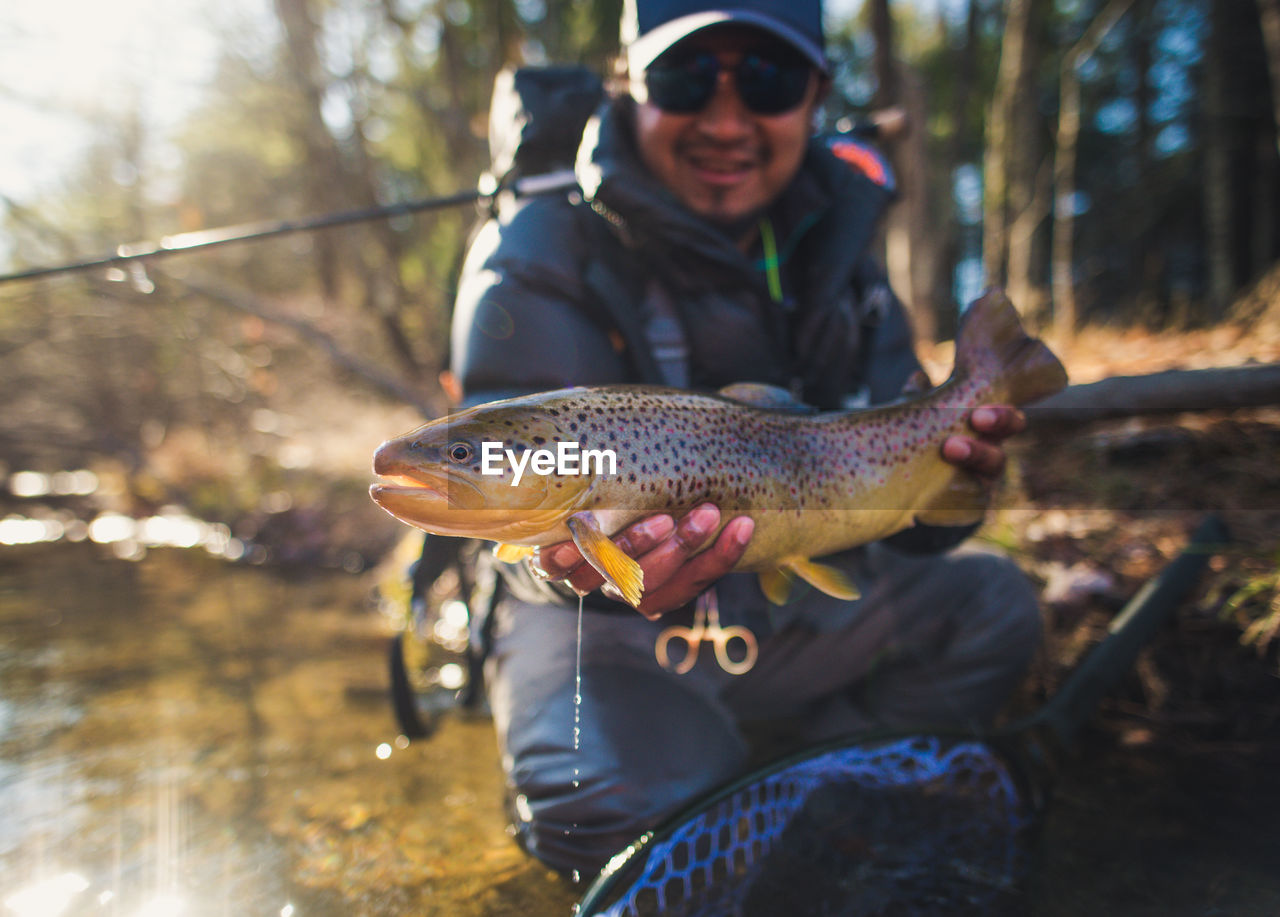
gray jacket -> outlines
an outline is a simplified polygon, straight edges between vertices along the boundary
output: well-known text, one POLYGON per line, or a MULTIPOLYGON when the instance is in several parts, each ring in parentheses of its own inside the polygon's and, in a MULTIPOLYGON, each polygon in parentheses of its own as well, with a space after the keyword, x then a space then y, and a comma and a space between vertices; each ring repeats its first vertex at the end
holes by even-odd
MULTIPOLYGON (((784 298, 780 304, 771 298, 760 256, 744 254, 724 231, 689 212, 639 164, 631 132, 630 99, 611 100, 586 127, 576 169, 582 193, 528 198, 509 203, 477 232, 464 263, 455 310, 452 342, 453 368, 464 388, 466 404, 574 385, 653 382, 710 391, 735 382, 758 382, 786 388, 807 403, 826 410, 875 404, 896 397, 918 366, 905 313, 870 251, 877 222, 893 196, 892 188, 831 152, 844 138, 814 138, 797 177, 770 211, 777 239, 784 298)), ((896 544, 911 550, 936 550, 952 545, 969 531, 914 528, 895 537, 896 544)))

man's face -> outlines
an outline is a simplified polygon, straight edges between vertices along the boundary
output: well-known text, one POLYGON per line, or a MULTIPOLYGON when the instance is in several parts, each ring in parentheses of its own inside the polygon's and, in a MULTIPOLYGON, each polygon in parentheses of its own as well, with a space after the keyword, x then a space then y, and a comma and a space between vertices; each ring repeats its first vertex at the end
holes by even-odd
POLYGON ((817 71, 810 71, 801 103, 778 114, 759 114, 746 107, 735 85, 734 68, 750 52, 766 53, 778 41, 755 29, 727 27, 696 33, 676 48, 679 55, 702 52, 712 54, 720 65, 713 92, 705 107, 690 113, 666 112, 649 99, 642 78, 632 91, 636 98, 636 134, 640 157, 653 174, 690 210, 709 220, 729 223, 748 217, 766 208, 793 179, 802 161, 822 87, 817 71))

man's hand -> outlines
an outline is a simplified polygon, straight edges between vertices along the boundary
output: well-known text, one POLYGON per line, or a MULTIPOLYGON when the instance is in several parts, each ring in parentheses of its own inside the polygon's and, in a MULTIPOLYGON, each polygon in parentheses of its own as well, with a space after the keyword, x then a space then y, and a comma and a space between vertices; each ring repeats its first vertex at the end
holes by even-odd
POLYGON ((943 443, 942 452, 944 459, 993 484, 1005 470, 1006 458, 1002 444, 1005 439, 1026 429, 1026 419, 1022 411, 1010 405, 986 405, 975 409, 970 413, 969 424, 977 436, 952 435, 943 443))
MULTIPOLYGON (((638 561, 644 573, 644 593, 638 610, 645 618, 654 619, 691 601, 731 570, 744 553, 754 528, 754 521, 745 515, 730 520, 710 547, 695 557, 719 524, 720 512, 715 505, 707 503, 696 507, 677 522, 668 514, 653 515, 632 525, 616 535, 613 540, 624 552, 638 561)), ((572 541, 544 547, 539 553, 537 564, 550 580, 565 580, 575 591, 585 594, 601 586, 604 579, 584 559, 572 541)))

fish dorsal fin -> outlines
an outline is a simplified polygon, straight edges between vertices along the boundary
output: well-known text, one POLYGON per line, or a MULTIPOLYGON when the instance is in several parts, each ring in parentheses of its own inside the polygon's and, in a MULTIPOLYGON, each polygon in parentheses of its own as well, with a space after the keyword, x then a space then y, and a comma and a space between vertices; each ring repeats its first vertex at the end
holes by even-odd
POLYGON ((772 604, 781 606, 786 604, 788 599, 792 581, 794 576, 790 571, 779 567, 758 572, 758 577, 761 588, 765 596, 772 604))
POLYGON ((493 549, 494 556, 501 562, 512 564, 534 555, 534 547, 499 543, 493 549))
POLYGON ((566 522, 575 543, 588 563, 634 607, 638 607, 643 591, 643 572, 638 563, 624 552, 603 533, 595 516, 589 510, 571 515, 566 522))
POLYGON ((813 413, 816 409, 800 401, 784 388, 760 383, 739 382, 720 388, 718 394, 723 397, 756 407, 761 408, 790 411, 796 413, 813 413))
POLYGON ((846 573, 833 566, 816 562, 808 558, 798 557, 785 558, 781 566, 823 593, 839 599, 850 600, 858 598, 860 594, 858 587, 846 573))
POLYGON ((916 521, 927 525, 944 526, 959 526, 976 524, 984 518, 990 499, 988 488, 972 474, 958 470, 952 475, 948 484, 927 507, 916 514, 916 521))

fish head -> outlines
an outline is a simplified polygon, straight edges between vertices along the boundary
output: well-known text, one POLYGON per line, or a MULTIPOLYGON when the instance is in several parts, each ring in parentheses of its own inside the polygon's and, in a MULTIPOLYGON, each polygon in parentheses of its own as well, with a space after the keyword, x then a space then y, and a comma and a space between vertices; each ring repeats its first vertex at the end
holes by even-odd
POLYGON ((571 439, 555 417, 531 405, 512 401, 485 405, 425 424, 410 433, 382 444, 374 455, 374 471, 383 480, 370 486, 370 495, 378 505, 401 521, 434 534, 484 538, 509 543, 531 543, 528 539, 556 527, 580 507, 594 480, 594 474, 548 472, 533 460, 539 453, 555 455, 558 445, 571 439))

